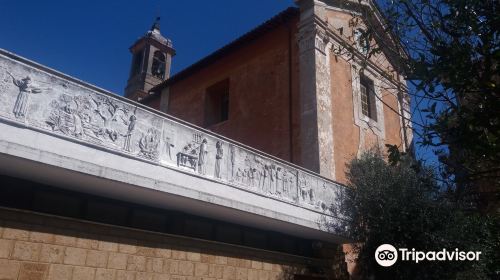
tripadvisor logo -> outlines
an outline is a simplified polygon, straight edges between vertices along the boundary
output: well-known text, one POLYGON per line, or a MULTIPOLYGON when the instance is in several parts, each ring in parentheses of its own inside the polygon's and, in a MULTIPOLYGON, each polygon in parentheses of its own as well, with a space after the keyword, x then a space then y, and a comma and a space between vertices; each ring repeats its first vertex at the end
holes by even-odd
POLYGON ((411 261, 417 263, 424 260, 429 261, 478 261, 481 252, 477 251, 475 252, 471 251, 465 252, 458 249, 452 250, 443 249, 439 251, 416 251, 414 248, 410 250, 406 248, 401 248, 397 249, 393 246, 389 244, 383 244, 378 247, 375 252, 375 259, 379 265, 386 267, 392 266, 397 262, 398 258, 402 261, 411 261))
POLYGON ((378 264, 382 266, 387 267, 391 266, 396 262, 398 258, 398 254, 396 248, 393 246, 389 244, 383 244, 378 247, 375 252, 375 258, 378 264))

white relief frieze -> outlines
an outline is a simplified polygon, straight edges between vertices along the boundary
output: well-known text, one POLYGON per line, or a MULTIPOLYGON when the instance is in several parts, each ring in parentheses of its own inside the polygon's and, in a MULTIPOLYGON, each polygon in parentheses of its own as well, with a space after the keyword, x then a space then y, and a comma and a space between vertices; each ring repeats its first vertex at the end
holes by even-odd
POLYGON ((28 128, 32 127, 47 133, 69 138, 138 159, 154 162, 159 165, 224 183, 251 192, 304 207, 328 213, 327 209, 337 198, 335 190, 343 187, 327 180, 234 143, 230 143, 215 136, 142 108, 138 105, 99 91, 78 82, 46 72, 37 66, 29 66, 0 55, 0 119, 21 123, 28 128))

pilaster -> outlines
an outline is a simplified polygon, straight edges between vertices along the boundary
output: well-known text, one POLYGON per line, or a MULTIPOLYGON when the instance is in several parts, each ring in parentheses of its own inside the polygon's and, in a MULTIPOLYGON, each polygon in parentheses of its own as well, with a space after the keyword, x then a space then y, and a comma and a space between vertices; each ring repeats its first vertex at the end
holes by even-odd
POLYGON ((318 1, 311 0, 307 1, 299 1, 301 13, 299 28, 300 105, 301 121, 301 134, 299 140, 302 147, 301 154, 301 164, 307 168, 331 179, 335 179, 334 150, 333 140, 332 117, 331 80, 330 72, 328 44, 328 37, 325 31, 323 22, 325 17, 325 4, 318 1))

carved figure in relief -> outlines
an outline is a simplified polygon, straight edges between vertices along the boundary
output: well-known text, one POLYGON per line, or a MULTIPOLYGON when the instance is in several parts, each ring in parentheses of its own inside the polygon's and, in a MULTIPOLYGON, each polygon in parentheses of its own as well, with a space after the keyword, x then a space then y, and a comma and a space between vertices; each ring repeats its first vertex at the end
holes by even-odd
POLYGON ((264 165, 260 162, 258 162, 258 187, 261 192, 265 191, 264 190, 264 169, 265 169, 264 165))
POLYGON ((257 174, 256 172, 257 178, 257 186, 260 191, 263 191, 263 182, 262 184, 263 178, 263 166, 262 166, 259 161, 257 164, 257 174))
POLYGON ((273 191, 274 185, 275 187, 274 181, 275 183, 275 175, 274 170, 275 166, 274 165, 270 165, 269 168, 269 184, 267 188, 267 192, 270 193, 274 193, 273 191))
POLYGON ((269 169, 270 169, 269 165, 265 164, 263 164, 262 174, 261 178, 262 184, 261 190, 264 192, 269 192, 269 186, 270 182, 269 178, 270 174, 269 169))
POLYGON ((91 119, 88 113, 90 106, 89 100, 83 96, 79 96, 73 97, 66 94, 61 94, 57 100, 53 100, 50 104, 53 110, 48 118, 45 122, 51 127, 53 131, 59 131, 64 134, 73 136, 77 138, 81 138, 85 135, 87 135, 87 130, 91 127, 90 123, 91 119))
POLYGON ((307 180, 302 176, 300 176, 299 179, 299 188, 300 194, 299 194, 302 201, 304 201, 307 199, 308 195, 308 187, 307 180))
POLYGON ((235 178, 237 182, 241 182, 242 180, 243 174, 243 170, 242 172, 241 168, 238 168, 235 175, 235 178))
POLYGON ((247 182, 248 184, 248 171, 245 167, 245 169, 243 169, 242 174, 242 183, 246 184, 247 182))
POLYGON ((282 176, 283 176, 281 171, 281 167, 277 167, 276 172, 276 194, 280 195, 281 194, 283 193, 283 180, 282 176))
POLYGON ((289 178, 287 170, 283 170, 282 177, 282 190, 283 194, 288 194, 289 192, 289 178))
POLYGON ((143 134, 139 142, 140 154, 146 158, 153 160, 157 159, 159 154, 158 147, 160 143, 160 140, 159 131, 153 128, 149 128, 146 134, 143 134))
POLYGON ((84 128, 83 127, 83 123, 82 119, 76 110, 72 109, 70 109, 70 112, 73 118, 74 127, 73 134, 76 136, 74 137, 80 138, 82 137, 84 128))
POLYGON ((252 178, 251 168, 247 168, 249 169, 246 169, 247 185, 251 186, 252 182, 251 176, 252 178))
POLYGON ((165 152, 168 156, 171 161, 172 159, 171 152, 171 148, 176 147, 170 142, 172 142, 171 138, 167 136, 164 137, 164 142, 165 152))
POLYGON ((260 168, 259 167, 259 163, 257 159, 255 159, 255 162, 253 166, 254 166, 252 170, 253 176, 253 186, 259 188, 260 188, 261 174, 260 168))
POLYGON ((9 72, 7 72, 12 78, 13 83, 19 88, 19 92, 14 106, 13 113, 16 118, 20 118, 25 117, 28 106, 30 95, 33 94, 41 93, 41 89, 33 86, 31 82, 31 78, 28 76, 22 79, 17 79, 9 72))
POLYGON ((198 154, 197 150, 196 149, 193 145, 192 143, 189 143, 183 147, 182 151, 177 153, 177 166, 181 166, 188 167, 196 171, 197 166, 198 154))
POLYGON ((276 167, 273 163, 272 165, 271 163, 269 171, 269 176, 270 180, 269 181, 269 185, 268 192, 272 194, 275 194, 276 192, 276 187, 277 179, 276 167))
POLYGON ((125 151, 132 152, 131 144, 131 140, 133 132, 134 131, 137 119, 135 115, 133 113, 129 118, 128 124, 127 122, 124 123, 128 125, 126 134, 122 135, 125 137, 124 142, 124 146, 123 148, 125 151))
POLYGON ((257 172, 258 174, 257 169, 252 167, 250 170, 249 174, 250 178, 250 185, 253 187, 255 187, 257 172))
MULTIPOLYGON (((128 110, 121 108, 117 105, 113 105, 111 101, 102 102, 107 97, 92 97, 92 95, 80 95, 74 96, 62 93, 49 104, 52 110, 50 115, 45 122, 51 127, 53 131, 59 131, 64 134, 73 136, 77 138, 83 138, 95 142, 101 142, 104 140, 110 140, 115 143, 119 136, 124 136, 123 150, 132 151, 131 137, 135 128, 136 120, 135 112, 130 116, 127 115, 128 110), (112 108, 108 108, 109 113, 106 113, 105 108, 108 102, 112 108), (118 123, 118 116, 122 120, 118 123)), ((62 84, 63 90, 68 87, 66 84, 62 84)))
POLYGON ((183 147, 183 152, 185 153, 189 153, 190 149, 191 151, 192 144, 190 143, 188 144, 187 145, 183 147))
POLYGON ((295 173, 289 172, 289 189, 292 190, 296 188, 297 182, 297 173, 295 173))
POLYGON ((235 149, 234 145, 230 145, 230 153, 231 169, 231 178, 235 177, 234 176, 235 160, 236 155, 235 153, 235 149))
POLYGON ((221 162, 223 158, 223 152, 222 143, 219 141, 217 141, 216 146, 216 153, 215 170, 215 174, 214 174, 216 178, 221 178, 221 162))
POLYGON ((315 196, 313 188, 311 188, 308 190, 308 194, 309 202, 310 204, 314 204, 315 202, 315 196))
POLYGON ((300 188, 300 193, 302 201, 306 201, 308 196, 308 189, 303 187, 300 188))
POLYGON ((208 152, 207 143, 208 143, 207 139, 203 137, 203 134, 193 134, 193 140, 187 144, 183 147, 182 151, 177 153, 177 165, 187 167, 194 171, 204 175, 206 174, 207 156, 208 152))
POLYGON ((207 140, 208 139, 204 138, 201 143, 199 147, 198 162, 198 172, 203 175, 206 174, 206 158, 208 153, 207 146, 207 140))
POLYGON ((309 182, 305 177, 301 176, 299 178, 299 188, 300 194, 299 194, 302 201, 310 204, 314 205, 315 201, 315 196, 313 188, 309 186, 309 182))
POLYGON ((323 211, 324 211, 328 210, 328 205, 324 202, 321 200, 319 200, 317 201, 315 206, 323 211))

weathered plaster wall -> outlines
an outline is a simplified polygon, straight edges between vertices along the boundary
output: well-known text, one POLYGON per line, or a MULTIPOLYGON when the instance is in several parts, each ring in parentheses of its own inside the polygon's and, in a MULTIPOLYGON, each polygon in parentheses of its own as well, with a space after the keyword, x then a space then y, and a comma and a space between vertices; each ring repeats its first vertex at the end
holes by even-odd
POLYGON ((386 144, 396 145, 403 148, 402 132, 401 121, 401 117, 390 109, 392 108, 399 111, 399 104, 397 97, 393 94, 386 90, 382 90, 383 97, 383 101, 388 105, 384 105, 384 118, 386 125, 386 144))
MULTIPOLYGON (((396 90, 397 86, 388 82, 378 71, 382 71, 395 78, 393 68, 383 53, 376 54, 368 59, 380 70, 375 70, 371 66, 361 67, 363 60, 351 56, 345 48, 339 48, 336 42, 330 59, 332 91, 332 107, 334 139, 334 156, 335 162, 336 180, 343 183, 347 183, 345 173, 347 164, 352 158, 361 155, 363 151, 375 148, 385 151, 385 144, 395 144, 403 148, 401 118, 397 113, 400 109, 396 90), (359 94, 359 76, 361 72, 369 78, 374 81, 375 91, 377 95, 376 100, 378 120, 375 122, 362 115, 359 94)), ((330 29, 345 41, 355 45, 353 31, 357 28, 366 28, 364 24, 359 18, 343 11, 327 8, 325 19, 330 29)), ((376 46, 376 42, 372 41, 371 44, 376 46)))
POLYGON ((358 150, 360 133, 360 128, 355 125, 353 107, 354 106, 353 99, 351 77, 350 64, 341 58, 337 57, 333 57, 330 61, 332 86, 332 106, 333 124, 332 122, 333 131, 338 132, 334 134, 335 153, 334 158, 336 166, 336 180, 345 182, 345 166, 350 160, 356 156, 358 150))
MULTIPOLYGON (((340 35, 345 39, 350 41, 354 44, 355 42, 354 31, 359 28, 367 30, 367 26, 361 18, 360 14, 355 13, 351 13, 348 11, 335 10, 331 9, 327 9, 326 14, 326 22, 336 33, 340 35)), ((369 60, 388 72, 392 75, 396 73, 391 71, 394 69, 383 53, 375 53, 370 56, 369 60)), ((376 47, 377 43, 374 39, 370 43, 371 46, 376 47)))
POLYGON ((402 147, 401 127, 400 116, 391 109, 399 111, 398 99, 394 94, 382 88, 384 87, 381 82, 378 91, 380 96, 378 111, 383 110, 379 114, 383 115, 382 120, 380 117, 376 125, 368 122, 364 119, 359 119, 360 104, 356 99, 359 91, 352 86, 360 81, 353 79, 351 68, 351 62, 347 61, 343 58, 334 56, 330 61, 332 86, 332 107, 334 139, 336 181, 347 184, 345 175, 346 165, 350 160, 359 155, 364 151, 374 148, 381 148, 383 152, 385 149, 385 144, 395 144, 402 147), (382 127, 382 132, 377 128, 382 127))

